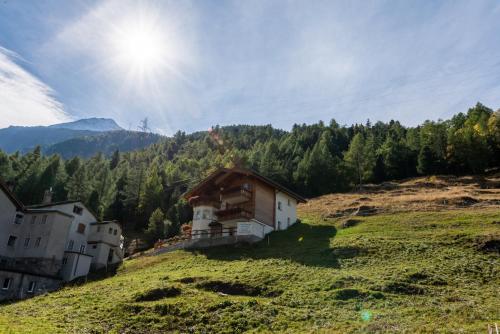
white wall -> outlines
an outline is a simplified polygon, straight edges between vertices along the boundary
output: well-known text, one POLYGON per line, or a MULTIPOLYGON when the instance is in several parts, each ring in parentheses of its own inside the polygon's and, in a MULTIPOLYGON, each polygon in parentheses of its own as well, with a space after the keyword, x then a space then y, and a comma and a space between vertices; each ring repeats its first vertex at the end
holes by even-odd
POLYGON ((275 219, 275 230, 284 230, 295 223, 297 219, 296 209, 297 205, 297 201, 293 198, 286 194, 278 191, 276 194, 276 204, 275 211, 276 209, 275 219), (281 210, 279 207, 279 203, 281 203, 281 210))
POLYGON ((269 225, 265 224, 262 223, 255 220, 250 220, 252 221, 238 222, 237 225, 237 235, 253 235, 262 238, 273 230, 269 225))
MULTIPOLYGON (((16 207, 10 200, 2 190, 0 190, 0 256, 12 256, 11 253, 14 253, 14 250, 8 248, 7 243, 10 235, 12 234, 17 236, 22 227, 13 223, 16 215, 16 207)), ((19 242, 20 238, 16 241, 19 242)))
POLYGON ((49 209, 49 208, 58 210, 74 216, 73 220, 66 239, 66 249, 72 251, 80 251, 81 245, 84 245, 87 250, 87 239, 91 232, 90 224, 96 222, 96 217, 94 217, 92 213, 85 208, 82 203, 78 202, 76 203, 67 203, 44 207, 45 209, 49 209), (73 212, 74 205, 76 205, 83 209, 81 216, 73 212), (83 234, 78 232, 78 227, 80 223, 85 224, 85 230, 83 234), (70 240, 73 240, 73 245, 72 249, 69 249, 70 240))
POLYGON ((65 241, 71 224, 72 218, 57 212, 44 212, 41 210, 33 213, 27 212, 20 226, 16 248, 15 257, 48 258, 58 260, 62 260, 66 242, 65 241), (25 246, 25 242, 28 237, 27 246, 25 246), (40 242, 37 244, 37 238, 40 238, 40 242))
POLYGON ((91 225, 91 232, 88 241, 87 253, 93 256, 92 261, 94 268, 103 267, 109 264, 114 264, 122 261, 123 256, 122 239, 121 232, 122 234, 122 229, 118 223, 109 221, 111 222, 98 223, 91 225), (108 257, 110 248, 114 252, 112 261, 108 263, 108 257))
POLYGON ((64 281, 70 281, 76 278, 85 276, 89 273, 92 257, 89 255, 80 254, 75 252, 66 252, 65 255, 66 261, 67 261, 62 270, 62 276, 64 281))
POLYGON ((210 228, 209 223, 216 219, 215 212, 216 208, 209 206, 201 205, 203 206, 199 206, 193 207, 193 222, 192 224, 193 238, 199 238, 204 236, 199 233, 195 231, 203 230, 207 230, 206 238, 210 236, 209 230, 210 228))

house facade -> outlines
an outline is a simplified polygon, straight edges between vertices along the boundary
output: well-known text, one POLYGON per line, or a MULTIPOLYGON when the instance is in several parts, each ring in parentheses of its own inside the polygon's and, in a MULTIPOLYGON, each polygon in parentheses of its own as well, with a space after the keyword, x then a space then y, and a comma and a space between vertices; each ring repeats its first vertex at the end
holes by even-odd
POLYGON ((284 230, 295 223, 297 219, 296 210, 297 204, 307 202, 303 197, 252 170, 239 168, 221 168, 212 174, 191 190, 184 195, 193 208, 192 239, 200 239, 224 237, 241 237, 250 242, 260 240, 271 231, 284 230))
POLYGON ((98 222, 94 214, 79 201, 69 201, 57 203, 50 203, 44 198, 45 204, 30 207, 26 207, 18 200, 4 183, 0 182, 0 300, 25 298, 57 289, 64 282, 72 281, 78 278, 87 276, 91 270, 121 263, 123 246, 120 225, 116 222, 98 222), (106 230, 95 227, 107 225, 111 228, 106 230))
POLYGON ((74 218, 66 238, 65 261, 66 267, 63 275, 65 280, 70 281, 78 277, 85 276, 90 271, 117 265, 123 261, 123 238, 121 225, 115 221, 111 221, 99 222, 94 213, 90 210, 80 201, 64 201, 66 202, 50 203, 33 206, 30 208, 57 210, 72 215, 74 218))

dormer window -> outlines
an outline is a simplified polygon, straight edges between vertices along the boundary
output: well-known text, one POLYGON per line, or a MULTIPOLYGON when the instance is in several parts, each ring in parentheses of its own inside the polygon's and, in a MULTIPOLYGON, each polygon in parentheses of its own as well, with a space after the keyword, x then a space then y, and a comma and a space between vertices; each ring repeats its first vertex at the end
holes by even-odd
POLYGON ((82 215, 83 211, 83 208, 79 206, 75 205, 73 209, 73 213, 80 215, 82 215))

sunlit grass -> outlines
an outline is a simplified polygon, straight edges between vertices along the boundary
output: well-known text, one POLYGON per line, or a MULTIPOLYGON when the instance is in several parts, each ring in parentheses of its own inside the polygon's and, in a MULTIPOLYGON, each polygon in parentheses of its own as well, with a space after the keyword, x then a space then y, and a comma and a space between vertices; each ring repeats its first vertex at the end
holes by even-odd
POLYGON ((385 332, 485 332, 489 323, 499 322, 498 293, 500 282, 498 254, 480 252, 477 247, 477 239, 500 235, 500 211, 493 209, 465 210, 388 214, 361 218, 357 226, 341 229, 342 219, 324 219, 318 216, 303 216, 303 222, 286 231, 271 234, 269 239, 255 246, 222 248, 193 252, 178 251, 155 257, 146 257, 126 262, 116 276, 77 287, 69 287, 55 293, 0 307, 0 333, 153 333, 162 332, 229 333, 249 331, 272 332, 368 333, 385 332), (274 297, 225 295, 200 288, 197 282, 218 281, 242 284, 251 287, 267 287, 278 294, 274 297), (155 288, 180 288, 181 295, 147 302, 136 302, 137 295, 155 288), (188 277, 198 278, 194 283, 183 283, 178 280, 188 277))

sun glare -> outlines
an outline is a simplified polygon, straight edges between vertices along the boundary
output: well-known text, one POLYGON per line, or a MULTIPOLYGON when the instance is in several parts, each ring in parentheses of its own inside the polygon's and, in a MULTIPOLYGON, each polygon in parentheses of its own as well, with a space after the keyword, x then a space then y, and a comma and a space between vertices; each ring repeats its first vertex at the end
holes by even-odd
POLYGON ((135 77, 138 75, 143 76, 149 73, 159 70, 163 65, 167 57, 167 43, 164 35, 160 27, 145 23, 132 21, 124 24, 122 28, 117 31, 112 38, 114 46, 115 61, 122 69, 133 73, 135 77))

